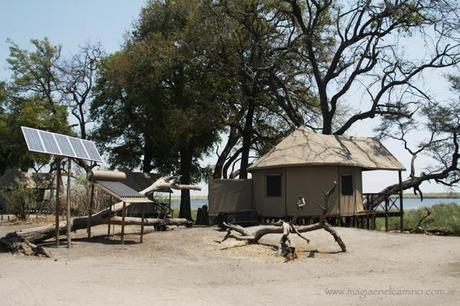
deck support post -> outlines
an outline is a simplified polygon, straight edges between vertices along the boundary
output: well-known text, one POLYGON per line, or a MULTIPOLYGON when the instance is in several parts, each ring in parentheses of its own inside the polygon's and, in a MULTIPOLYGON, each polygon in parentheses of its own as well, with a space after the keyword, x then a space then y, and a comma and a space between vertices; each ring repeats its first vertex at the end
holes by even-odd
POLYGON ((402 180, 402 171, 400 170, 398 171, 399 183, 399 192, 400 210, 400 232, 403 232, 404 230, 404 218, 403 199, 402 180))
POLYGON ((388 232, 388 209, 389 199, 385 199, 385 232, 388 232))

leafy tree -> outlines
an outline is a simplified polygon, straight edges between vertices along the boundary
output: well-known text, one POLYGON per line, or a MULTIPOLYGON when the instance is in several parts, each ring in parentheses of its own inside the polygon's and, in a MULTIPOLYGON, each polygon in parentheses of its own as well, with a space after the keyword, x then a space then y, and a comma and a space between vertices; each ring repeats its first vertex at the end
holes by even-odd
MULTIPOLYGON (((205 48, 214 37, 207 34, 202 1, 150 1, 142 11, 140 18, 122 51, 111 56, 105 61, 98 84, 98 94, 91 111, 98 124, 96 132, 98 139, 105 141, 114 164, 134 167, 141 165, 144 171, 158 170, 163 173, 176 172, 181 175, 181 183, 188 184, 199 179, 200 171, 198 160, 211 148, 217 138, 220 125, 221 110, 219 101, 226 80, 218 77, 210 67, 214 64, 206 54, 209 48, 205 48)), ((191 219, 189 190, 182 190, 180 216, 191 219)))
POLYGON ((222 74, 233 80, 231 89, 232 98, 227 106, 228 116, 224 119, 227 126, 227 142, 219 154, 213 176, 214 178, 229 177, 227 172, 239 159, 240 163, 238 174, 240 178, 247 178, 247 171, 251 150, 262 154, 279 141, 282 136, 295 126, 306 125, 316 117, 316 98, 309 94, 309 89, 304 86, 298 86, 302 83, 301 79, 307 77, 308 71, 305 66, 300 66, 298 55, 289 51, 299 47, 297 40, 299 34, 292 23, 292 18, 286 12, 286 6, 276 1, 246 0, 244 1, 216 1, 212 7, 213 14, 211 18, 217 26, 214 35, 219 38, 218 48, 214 55, 219 58, 215 61, 222 74))
POLYGON ((29 152, 21 132, 21 126, 27 126, 64 132, 68 132, 68 127, 66 121, 67 114, 63 106, 57 106, 50 109, 48 102, 35 97, 23 98, 12 96, 5 96, 0 102, 0 107, 1 111, 0 116, 0 174, 3 174, 7 168, 13 168, 18 167, 22 169, 34 168, 37 171, 50 161, 50 156, 42 154, 34 153, 29 152))
POLYGON ((21 48, 10 40, 10 56, 7 61, 13 74, 13 80, 10 86, 12 91, 17 95, 23 97, 37 97, 47 102, 50 110, 57 113, 59 108, 64 105, 72 116, 77 120, 78 124, 80 137, 84 139, 88 137, 87 125, 89 115, 87 109, 93 97, 93 90, 97 68, 104 52, 99 44, 93 45, 88 44, 80 48, 80 50, 69 59, 65 59, 61 55, 62 46, 53 44, 46 38, 42 40, 32 38, 31 42, 33 47, 32 51, 21 48))

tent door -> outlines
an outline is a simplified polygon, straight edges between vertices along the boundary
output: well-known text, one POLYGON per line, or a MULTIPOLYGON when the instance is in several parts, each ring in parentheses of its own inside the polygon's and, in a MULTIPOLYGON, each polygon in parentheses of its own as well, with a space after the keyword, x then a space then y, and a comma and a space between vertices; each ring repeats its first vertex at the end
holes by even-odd
POLYGON ((355 214, 355 194, 356 178, 352 169, 339 169, 339 187, 340 209, 340 214, 343 216, 350 216, 355 214))

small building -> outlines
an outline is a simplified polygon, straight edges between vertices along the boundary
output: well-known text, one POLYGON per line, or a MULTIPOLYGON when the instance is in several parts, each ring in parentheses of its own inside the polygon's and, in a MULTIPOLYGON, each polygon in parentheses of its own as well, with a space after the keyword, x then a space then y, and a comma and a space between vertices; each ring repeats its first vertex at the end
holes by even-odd
POLYGON ((303 209, 299 212, 299 216, 318 216, 322 213, 318 203, 323 204, 324 199, 323 195, 336 181, 338 185, 336 191, 329 199, 329 215, 346 216, 353 216, 363 211, 362 176, 363 171, 380 170, 403 171, 404 167, 376 138, 364 137, 352 137, 320 134, 306 128, 297 128, 269 152, 254 162, 247 170, 252 173, 252 179, 246 180, 214 180, 210 182, 209 191, 209 208, 210 216, 214 216, 220 213, 234 213, 240 211, 255 210, 259 216, 266 218, 284 218, 296 215, 299 196, 304 197, 306 204, 303 209))

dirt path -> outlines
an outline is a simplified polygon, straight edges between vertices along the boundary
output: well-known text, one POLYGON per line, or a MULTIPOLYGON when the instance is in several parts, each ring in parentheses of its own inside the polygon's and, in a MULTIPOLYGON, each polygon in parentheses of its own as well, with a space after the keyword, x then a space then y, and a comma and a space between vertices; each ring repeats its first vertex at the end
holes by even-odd
MULTIPOLYGON (((153 232, 144 236, 144 244, 138 244, 138 235, 128 235, 128 245, 120 246, 118 237, 108 240, 102 237, 87 241, 83 239, 84 231, 77 232, 77 239, 71 249, 49 247, 54 259, 33 258, 13 255, 5 253, 0 254, 0 305, 100 305, 104 304, 123 305, 149 304, 162 305, 250 305, 285 304, 298 305, 339 303, 346 305, 366 304, 409 305, 457 305, 460 298, 460 238, 399 234, 389 234, 355 229, 337 228, 350 252, 337 254, 339 248, 327 232, 312 232, 307 235, 313 242, 308 246, 303 240, 295 239, 300 258, 293 262, 283 263, 283 259, 276 256, 270 245, 275 245, 279 237, 270 236, 263 240, 266 246, 255 245, 223 250, 214 240, 220 239, 225 234, 212 228, 178 229, 166 232, 153 232)), ((2 223, 0 227, 0 236, 14 228, 2 223)), ((106 232, 106 226, 99 226, 94 232, 102 234, 106 232)), ((133 233, 139 229, 131 226, 128 232, 133 233)))

